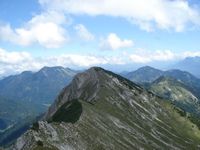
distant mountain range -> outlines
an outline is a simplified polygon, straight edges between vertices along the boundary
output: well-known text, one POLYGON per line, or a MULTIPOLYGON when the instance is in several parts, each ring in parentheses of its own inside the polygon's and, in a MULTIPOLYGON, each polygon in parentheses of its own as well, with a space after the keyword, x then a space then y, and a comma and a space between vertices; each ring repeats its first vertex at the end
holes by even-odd
POLYGON ((46 111, 48 107, 53 101, 62 89, 63 88, 70 83, 75 74, 79 73, 68 68, 58 67, 45 67, 37 72, 33 72, 27 71, 20 74, 7 77, 0 81, 0 96, 3 98, 0 98, 0 145, 6 143, 11 140, 13 132, 18 132, 23 129, 25 125, 27 126, 35 120, 35 118, 46 111))
POLYGON ((159 70, 149 66, 144 66, 146 67, 142 67, 136 70, 137 71, 127 72, 122 74, 123 76, 136 83, 142 84, 144 83, 148 83, 152 82, 158 78, 163 75, 163 71, 159 70))
POLYGON ((0 95, 7 98, 19 101, 27 101, 35 103, 44 104, 51 104, 54 99, 60 90, 69 83, 77 72, 68 68, 58 67, 44 67, 39 71, 35 73, 27 71, 22 73, 21 74, 7 77, 0 81, 0 95))
POLYGON ((125 77, 130 80, 141 85, 146 85, 150 84, 157 79, 162 76, 165 76, 174 78, 186 85, 187 85, 194 94, 199 98, 200 98, 200 92, 199 94, 200 88, 200 79, 196 77, 190 73, 188 72, 175 69, 174 70, 162 71, 149 66, 144 66, 146 67, 139 68, 138 70, 130 72, 126 74, 124 74, 124 78, 125 77))
POLYGON ((171 67, 182 70, 189 72, 193 74, 199 78, 200 78, 200 68, 199 70, 200 62, 200 57, 188 57, 183 60, 179 62, 173 66, 171 67))
MULTIPOLYGON (((11 149, 23 150, 48 149, 74 149, 78 150, 109 149, 121 150, 125 149, 198 149, 200 142, 200 131, 197 126, 185 113, 182 109, 178 108, 164 99, 128 80, 118 75, 104 69, 95 67, 75 76, 71 84, 63 89, 44 117, 43 121, 40 121, 33 124, 32 128, 17 140, 16 144, 11 147, 11 149)), ((161 79, 154 83, 158 83, 165 82, 166 79, 161 79)))
POLYGON ((159 78, 152 83, 149 89, 158 95, 164 98, 169 100, 174 104, 180 108, 188 112, 197 116, 200 116, 200 100, 194 95, 192 90, 182 82, 175 79, 175 78, 164 76, 163 76, 159 78))

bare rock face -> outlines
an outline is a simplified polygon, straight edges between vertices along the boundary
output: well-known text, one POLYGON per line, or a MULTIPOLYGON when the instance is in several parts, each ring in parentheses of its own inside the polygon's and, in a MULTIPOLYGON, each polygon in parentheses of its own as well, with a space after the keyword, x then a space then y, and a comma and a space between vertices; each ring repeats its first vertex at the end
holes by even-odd
POLYGON ((150 92, 145 90, 132 82, 118 75, 100 68, 94 67, 83 73, 76 75, 70 85, 63 89, 63 90, 49 109, 42 121, 35 123, 31 129, 18 139, 16 144, 11 148, 17 150, 55 149, 64 150, 79 150, 110 149, 116 150, 139 149, 198 149, 200 142, 200 132, 196 125, 191 122, 185 117, 180 115, 174 106, 150 92))

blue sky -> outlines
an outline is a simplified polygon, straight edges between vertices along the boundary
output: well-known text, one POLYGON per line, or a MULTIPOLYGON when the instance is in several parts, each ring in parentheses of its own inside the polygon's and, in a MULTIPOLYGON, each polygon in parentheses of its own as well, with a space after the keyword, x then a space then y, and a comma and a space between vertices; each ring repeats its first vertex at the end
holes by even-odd
POLYGON ((26 70, 37 70, 44 66, 51 66, 58 65, 75 68, 85 68, 98 65, 109 66, 117 66, 122 65, 126 71, 126 66, 133 66, 155 64, 169 64, 187 57, 194 56, 200 56, 200 8, 200 4, 198 0, 147 0, 125 0, 121 1, 107 0, 84 0, 86 1, 78 0, 20 0, 16 1, 6 0, 0 0, 0 75, 5 75, 20 72, 26 70))

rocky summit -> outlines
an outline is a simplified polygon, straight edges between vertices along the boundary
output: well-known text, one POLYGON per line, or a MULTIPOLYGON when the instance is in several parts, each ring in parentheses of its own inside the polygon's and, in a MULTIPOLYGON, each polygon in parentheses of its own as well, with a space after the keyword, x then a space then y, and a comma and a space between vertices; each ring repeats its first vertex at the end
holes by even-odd
POLYGON ((120 76, 100 68, 94 67, 86 71, 75 76, 70 85, 69 85, 63 89, 42 120, 33 124, 32 128, 22 135, 10 149, 19 150, 35 150, 39 149, 60 150, 96 150, 111 149, 115 150, 140 149, 181 149, 185 150, 192 149, 200 149, 200 132, 197 126, 188 119, 181 115, 181 110, 176 108, 176 107, 167 101, 142 88, 136 84, 120 76))

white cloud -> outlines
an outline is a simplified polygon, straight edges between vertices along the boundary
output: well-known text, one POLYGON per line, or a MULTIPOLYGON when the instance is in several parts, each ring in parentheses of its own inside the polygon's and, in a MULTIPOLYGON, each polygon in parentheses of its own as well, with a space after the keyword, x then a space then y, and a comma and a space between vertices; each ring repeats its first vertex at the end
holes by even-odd
POLYGON ((194 51, 196 52, 189 51, 187 51, 183 53, 182 58, 191 57, 199 56, 200 58, 200 51, 194 51))
POLYGON ((176 53, 170 50, 160 50, 154 51, 140 50, 136 50, 135 52, 129 55, 129 54, 124 55, 128 57, 129 57, 130 61, 136 63, 144 63, 142 64, 153 62, 161 62, 174 61, 184 59, 188 57, 192 57, 199 56, 200 58, 200 51, 185 51, 178 53, 176 53))
MULTIPOLYGON (((162 29, 172 29, 176 31, 182 31, 186 28, 190 26, 200 26, 200 12, 197 8, 192 6, 187 0, 128 0, 84 0, 85 1, 79 0, 39 0, 40 5, 42 6, 43 10, 40 14, 34 16, 28 21, 24 23, 21 27, 17 27, 13 28, 12 25, 7 24, 5 25, 0 25, 0 39, 6 41, 20 45, 27 46, 37 43, 38 44, 48 48, 57 48, 61 46, 69 40, 66 28, 70 21, 68 17, 70 15, 82 15, 97 16, 101 15, 124 18, 134 24, 138 25, 142 29, 148 31, 152 31, 157 28, 162 29)), ((132 44, 130 40, 122 40, 114 34, 107 38, 110 41, 104 43, 108 48, 117 49, 132 44), (116 46, 112 43, 117 43, 116 46)), ((94 40, 94 35, 90 33, 84 25, 80 24, 75 27, 75 28, 80 38, 86 41, 94 40)))
POLYGON ((75 67, 83 67, 83 68, 87 67, 103 65, 107 65, 111 64, 111 65, 131 63, 138 63, 143 64, 153 62, 158 62, 171 61, 183 59, 186 57, 192 56, 192 57, 196 56, 200 56, 200 51, 193 52, 189 52, 187 51, 179 53, 175 53, 169 50, 159 51, 153 51, 155 52, 150 51, 140 50, 136 51, 132 54, 127 53, 123 55, 110 57, 108 56, 86 55, 76 54, 64 54, 56 56, 44 58, 36 58, 32 56, 28 53, 26 52, 22 52, 8 51, 0 48, 0 77, 6 75, 14 74, 19 73, 26 70, 36 71, 45 66, 54 66, 75 67))
POLYGON ((0 28, 0 39, 6 41, 14 42, 16 40, 16 36, 14 32, 11 28, 10 25, 6 24, 8 25, 1 25, 0 28))
POLYGON ((5 50, 0 48, 0 77, 2 76, 19 73, 23 71, 28 70, 35 71, 45 66, 55 66, 76 67, 89 67, 97 65, 110 64, 121 64, 124 62, 120 59, 122 58, 114 57, 97 56, 91 55, 71 54, 64 54, 56 56, 44 58, 35 58, 31 56, 31 54, 24 52, 7 51, 5 50))
POLYGON ((68 40, 67 31, 61 26, 67 22, 66 18, 63 14, 53 11, 48 11, 50 12, 45 12, 39 15, 34 16, 33 18, 26 23, 23 27, 17 28, 12 29, 10 25, 9 24, 0 26, 0 34, 1 40, 7 41, 20 45, 26 46, 30 45, 34 43, 37 43, 47 48, 55 48, 59 47, 68 40))
POLYGON ((122 58, 113 57, 97 56, 93 55, 89 55, 71 54, 63 54, 58 56, 50 57, 44 60, 46 62, 48 62, 48 66, 55 66, 56 63, 56 65, 67 66, 84 67, 89 67, 97 65, 110 64, 121 64, 123 63, 121 59, 122 58))
POLYGON ((76 30, 77 34, 81 39, 85 41, 90 41, 95 39, 93 38, 95 38, 93 34, 89 32, 87 28, 83 25, 81 24, 79 24, 75 26, 74 29, 76 30))
POLYGON ((87 67, 99 64, 104 64, 108 63, 106 59, 102 57, 91 56, 85 55, 69 54, 65 54, 63 55, 57 56, 48 58, 49 62, 52 62, 53 66, 55 64, 65 66, 71 66, 69 65, 74 66, 83 67, 87 67))
POLYGON ((110 33, 106 39, 102 39, 101 43, 100 44, 100 48, 104 50, 116 50, 121 48, 125 48, 132 47, 134 44, 132 40, 125 39, 121 39, 114 33, 110 33))
POLYGON ((14 73, 23 71, 26 67, 26 69, 30 69, 32 68, 34 64, 30 63, 31 61, 32 63, 33 59, 31 55, 29 53, 25 52, 15 52, 7 51, 3 49, 0 48, 0 76, 4 75, 8 75, 14 73))
POLYGON ((136 50, 134 53, 130 54, 125 54, 126 57, 130 59, 130 61, 134 63, 138 63, 145 64, 153 62, 167 62, 180 60, 184 59, 188 57, 194 57, 199 56, 200 58, 200 51, 185 51, 178 53, 176 53, 170 50, 159 50, 155 51, 141 50, 136 50))
POLYGON ((187 0, 129 0, 100 0, 102 1, 96 0, 75 0, 77 1, 71 0, 39 0, 40 4, 45 8, 51 10, 62 11, 68 14, 80 15, 84 14, 92 16, 105 15, 115 17, 121 17, 126 19, 140 26, 140 28, 150 31, 154 30, 155 28, 164 29, 172 29, 176 31, 181 31, 185 29, 189 25, 200 26, 200 13, 198 8, 191 6, 187 0))
POLYGON ((9 52, 5 50, 0 48, 0 63, 3 64, 15 64, 19 63, 26 62, 26 61, 31 59, 31 55, 29 53, 25 52, 9 52))
POLYGON ((132 62, 137 63, 147 63, 155 61, 169 61, 173 60, 177 58, 179 58, 180 55, 183 55, 181 54, 176 54, 169 50, 158 51, 152 52, 153 51, 138 50, 140 51, 136 51, 133 55, 132 53, 129 57, 132 62))

